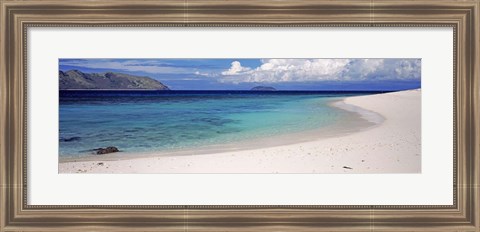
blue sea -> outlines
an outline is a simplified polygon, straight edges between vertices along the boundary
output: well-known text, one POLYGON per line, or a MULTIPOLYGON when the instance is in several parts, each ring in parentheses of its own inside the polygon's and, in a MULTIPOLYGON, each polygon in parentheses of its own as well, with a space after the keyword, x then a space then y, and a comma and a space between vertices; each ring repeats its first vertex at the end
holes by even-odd
POLYGON ((256 91, 60 91, 59 124, 59 149, 60 157, 80 157, 89 153, 93 149, 101 147, 114 146, 124 152, 133 153, 187 149, 215 144, 226 144, 240 141, 323 128, 349 119, 349 112, 330 106, 330 102, 343 97, 379 93, 377 92, 343 92, 321 91, 274 91, 270 92, 256 91))

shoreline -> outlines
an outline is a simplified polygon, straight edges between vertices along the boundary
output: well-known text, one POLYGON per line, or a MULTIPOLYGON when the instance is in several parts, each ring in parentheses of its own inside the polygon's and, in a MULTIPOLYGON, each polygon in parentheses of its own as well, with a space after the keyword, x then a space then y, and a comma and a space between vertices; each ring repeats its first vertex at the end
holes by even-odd
POLYGON ((384 119, 382 116, 376 113, 353 105, 349 105, 344 102, 345 96, 340 99, 333 100, 327 105, 347 112, 349 121, 347 127, 344 122, 338 122, 324 127, 301 131, 281 134, 267 137, 265 136, 248 139, 243 139, 236 142, 232 142, 221 144, 214 144, 204 145, 193 148, 192 147, 159 151, 129 152, 124 151, 102 155, 87 154, 83 154, 79 157, 75 156, 59 158, 59 163, 91 161, 103 161, 126 160, 162 156, 171 156, 200 155, 248 150, 261 149, 314 141, 322 139, 341 136, 370 129, 382 123, 384 119))
POLYGON ((201 149, 166 152, 148 152, 141 154, 130 155, 125 153, 98 156, 92 154, 91 160, 80 158, 73 158, 60 161, 59 166, 59 173, 380 173, 403 173, 420 172, 420 116, 420 100, 421 90, 410 90, 405 91, 350 97, 332 102, 331 106, 339 108, 355 115, 360 122, 353 119, 348 122, 339 122, 347 131, 340 131, 339 124, 332 135, 325 134, 325 128, 303 132, 287 134, 264 139, 256 139, 250 143, 243 141, 227 145, 232 148, 225 150, 226 146, 211 146, 201 149), (400 154, 396 155, 394 159, 382 167, 365 162, 371 158, 379 158, 375 163, 386 163, 385 158, 392 155, 384 155, 378 154, 380 149, 368 144, 376 141, 374 138, 389 145, 389 147, 410 155, 409 159, 401 158, 409 163, 409 167, 405 167, 394 163, 400 163, 400 154), (402 136, 393 140, 388 138, 388 130, 395 127, 402 136), (392 107, 403 112, 412 107, 414 117, 403 114, 392 114, 392 107), (395 107, 391 100, 400 100, 400 107, 395 107), (400 150, 398 141, 408 141, 400 150), (359 168, 357 164, 351 165, 353 161, 358 161, 364 168, 359 168), (348 127, 344 123, 353 123, 357 126, 348 127), (408 120, 400 120, 399 116, 407 116, 408 120), (411 123, 413 118, 419 122, 411 123), (395 121, 402 126, 395 126, 395 121), (401 166, 393 168, 388 166, 401 166))

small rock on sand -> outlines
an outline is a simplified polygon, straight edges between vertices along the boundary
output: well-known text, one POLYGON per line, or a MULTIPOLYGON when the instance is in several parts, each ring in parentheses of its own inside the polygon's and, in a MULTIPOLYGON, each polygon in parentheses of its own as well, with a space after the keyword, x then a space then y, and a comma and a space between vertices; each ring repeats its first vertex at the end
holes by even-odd
POLYGON ((117 147, 109 146, 111 147, 101 148, 94 149, 92 150, 96 153, 94 154, 101 155, 110 153, 119 152, 119 149, 117 147))

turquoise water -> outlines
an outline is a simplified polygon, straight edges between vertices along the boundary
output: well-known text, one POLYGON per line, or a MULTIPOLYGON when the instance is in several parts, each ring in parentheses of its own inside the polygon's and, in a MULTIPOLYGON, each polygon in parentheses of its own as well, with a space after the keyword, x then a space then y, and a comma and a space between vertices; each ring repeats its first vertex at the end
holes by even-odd
POLYGON ((327 104, 338 97, 367 94, 363 92, 262 92, 240 91, 116 91, 60 91, 60 129, 59 148, 60 156, 66 157, 88 155, 91 149, 110 146, 116 146, 122 151, 131 153, 140 152, 163 151, 234 142, 244 140, 321 128, 340 122, 346 118, 348 113, 339 109, 331 107, 327 104))

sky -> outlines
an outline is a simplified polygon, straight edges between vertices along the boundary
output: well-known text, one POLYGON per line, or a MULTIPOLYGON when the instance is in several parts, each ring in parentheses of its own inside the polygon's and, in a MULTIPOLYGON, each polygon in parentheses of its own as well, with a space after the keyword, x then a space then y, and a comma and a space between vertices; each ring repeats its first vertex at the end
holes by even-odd
POLYGON ((173 90, 247 90, 257 86, 270 86, 280 90, 396 90, 415 89, 421 87, 421 59, 365 59, 360 59, 59 59, 59 67, 60 71, 77 70, 88 73, 116 72, 148 77, 158 80, 173 90))

